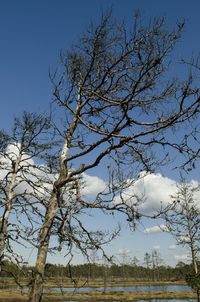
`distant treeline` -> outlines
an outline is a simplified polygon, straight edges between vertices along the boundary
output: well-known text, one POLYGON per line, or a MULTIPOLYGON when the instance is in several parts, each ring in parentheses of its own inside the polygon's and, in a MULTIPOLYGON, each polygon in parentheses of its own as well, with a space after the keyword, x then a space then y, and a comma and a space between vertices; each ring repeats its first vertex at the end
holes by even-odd
POLYGON ((88 264, 76 265, 69 267, 56 266, 51 264, 47 264, 45 272, 47 277, 51 277, 56 275, 61 276, 66 275, 70 275, 73 277, 78 278, 80 277, 90 279, 99 279, 97 278, 112 280, 117 279, 121 279, 125 280, 131 278, 139 281, 141 280, 160 281, 169 280, 176 281, 185 279, 185 275, 191 270, 192 270, 192 266, 183 263, 179 263, 175 268, 168 266, 161 266, 154 268, 147 268, 143 266, 121 265, 112 265, 108 266, 92 264, 88 264))
MULTIPOLYGON (((124 265, 109 265, 87 264, 74 265, 68 266, 58 265, 47 263, 45 269, 45 277, 48 278, 75 278, 94 279, 112 280, 119 279, 126 280, 130 278, 136 281, 142 281, 140 280, 149 281, 175 281, 184 280, 186 274, 192 270, 192 266, 183 262, 179 262, 175 267, 166 266, 162 265, 155 268, 149 268, 142 266, 135 266, 126 264, 124 265)), ((0 277, 9 277, 14 276, 23 277, 27 277, 31 278, 35 268, 27 266, 19 267, 7 261, 4 261, 3 269, 0 273, 0 277)))

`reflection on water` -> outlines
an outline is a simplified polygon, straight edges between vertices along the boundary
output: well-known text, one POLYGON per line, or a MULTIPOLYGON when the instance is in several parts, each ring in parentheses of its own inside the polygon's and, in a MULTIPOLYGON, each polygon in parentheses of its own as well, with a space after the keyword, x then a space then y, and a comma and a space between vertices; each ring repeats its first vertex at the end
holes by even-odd
MULTIPOLYGON (((60 295, 61 291, 63 296, 68 296, 70 291, 74 295, 80 295, 81 292, 86 291, 121 291, 134 292, 138 291, 145 292, 159 291, 166 292, 186 291, 191 290, 188 286, 182 285, 151 285, 149 286, 139 286, 121 287, 123 286, 117 287, 95 287, 97 288, 91 287, 69 288, 60 287, 50 288, 45 288, 46 291, 58 291, 57 295, 60 295)), ((190 302, 194 302, 197 300, 193 299, 185 299, 187 300, 181 299, 169 299, 171 300, 163 299, 154 299, 150 300, 139 300, 136 302, 148 302, 146 301, 153 302, 183 302, 187 301, 190 302)), ((67 301, 62 301, 65 302, 80 302, 80 300, 65 300, 67 301)), ((96 302, 107 302, 104 300, 96 300, 96 302)), ((118 302, 118 300, 112 300, 112 302, 118 302)), ((16 289, 18 287, 12 287, 12 289, 16 289)), ((23 289, 27 289, 29 288, 25 288, 23 289)), ((78 299, 78 297, 75 298, 78 299)))
POLYGON ((182 285, 153 285, 149 286, 140 286, 120 287, 96 287, 98 288, 90 287, 70 288, 57 288, 59 287, 53 288, 45 288, 45 290, 52 291, 70 291, 74 292, 79 291, 77 292, 88 291, 96 291, 94 290, 103 291, 126 291, 131 292, 140 291, 145 292, 160 291, 164 292, 173 291, 186 291, 191 290, 188 286, 182 285))
MULTIPOLYGON (((62 292, 65 296, 64 292, 67 291, 79 292, 86 291, 96 291, 94 290, 102 291, 106 291, 104 290, 111 291, 127 291, 131 292, 138 291, 148 292, 157 291, 165 291, 163 292, 172 291, 187 291, 191 289, 187 286, 181 285, 160 285, 152 286, 154 285, 150 286, 143 286, 123 287, 102 287, 94 288, 90 287, 74 288, 64 288, 63 287, 62 292)), ((192 302, 196 302, 196 300, 194 299, 180 300, 182 299, 154 299, 150 300, 139 300, 136 302, 148 302, 146 301, 153 302, 185 302, 183 301, 192 302)), ((55 291, 59 291, 62 289, 57 288, 53 288, 51 290, 55 291)), ((74 301, 62 301, 65 302, 80 302, 80 300, 75 300, 77 301, 72 300, 74 301)), ((104 300, 96 300, 96 302, 107 302, 104 300)), ((111 301, 113 302, 117 302, 119 301, 113 300, 111 301)))
MULTIPOLYGON (((179 299, 169 299, 171 300, 165 299, 152 299, 150 300, 137 300, 137 302, 148 302, 146 301, 151 302, 185 302, 183 301, 192 302, 196 302, 196 299, 185 299, 187 300, 179 299)), ((98 302, 100 302, 99 300, 98 302)))
MULTIPOLYGON (((184 300, 180 299, 169 299, 171 300, 163 299, 153 299, 149 300, 138 300, 134 302, 185 302, 183 301, 191 302, 196 302, 196 299, 188 299, 184 300)), ((77 301, 73 300, 74 301, 70 300, 71 301, 67 300, 66 301, 62 301, 63 302, 80 302, 80 300, 75 300, 77 301)), ((95 302, 108 302, 108 300, 98 300, 95 302)), ((112 302, 119 302, 119 300, 112 300, 112 302)), ((56 301, 56 302, 60 302, 60 301, 56 301)))

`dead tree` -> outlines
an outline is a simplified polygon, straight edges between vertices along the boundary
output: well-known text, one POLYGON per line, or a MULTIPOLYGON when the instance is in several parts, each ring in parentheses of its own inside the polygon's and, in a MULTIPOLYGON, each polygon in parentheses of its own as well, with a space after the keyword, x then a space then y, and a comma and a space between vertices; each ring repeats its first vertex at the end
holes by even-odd
MULTIPOLYGON (((47 196, 47 190, 45 190, 44 178, 43 175, 47 176, 47 166, 43 172, 43 167, 35 162, 40 158, 44 158, 53 145, 49 144, 47 132, 50 126, 49 119, 39 114, 35 114, 24 112, 22 118, 16 118, 14 122, 14 127, 10 134, 1 133, 2 143, 0 149, 0 166, 1 170, 0 177, 0 197, 1 195, 0 206, 1 215, 0 222, 0 269, 2 269, 4 258, 17 264, 23 263, 23 256, 16 253, 16 244, 25 245, 27 242, 31 243, 31 237, 35 232, 36 225, 34 222, 34 216, 38 221, 38 216, 42 216, 42 211, 38 209, 38 203, 42 207, 43 202, 47 196), (43 179, 43 189, 41 189, 41 183, 43 179)), ((46 187, 47 185, 47 177, 46 179, 46 187)), ((36 227, 40 228, 40 225, 36 227)))
POLYGON ((184 182, 178 186, 176 195, 172 197, 172 203, 168 207, 163 217, 165 220, 168 232, 171 233, 176 240, 178 244, 182 245, 187 247, 189 251, 191 257, 193 270, 192 274, 188 274, 187 278, 189 285, 193 287, 196 291, 197 295, 197 300, 200 301, 199 273, 198 262, 200 249, 199 245, 200 237, 200 212, 198 204, 194 194, 199 191, 199 187, 194 187, 184 182), (198 281, 198 287, 195 281, 199 280, 198 281))
POLYGON ((29 301, 34 302, 40 301, 42 296, 44 276, 44 270, 51 237, 57 234, 61 242, 67 242, 68 252, 73 256, 72 250, 74 245, 80 248, 82 252, 87 253, 87 247, 92 245, 97 249, 101 248, 94 234, 90 233, 82 223, 80 213, 89 210, 96 209, 111 213, 118 211, 126 213, 128 221, 133 221, 141 215, 137 211, 133 202, 125 200, 122 192, 132 184, 130 175, 135 176, 142 170, 149 171, 153 170, 167 159, 169 147, 173 147, 172 138, 177 126, 181 127, 193 118, 199 111, 200 99, 199 90, 195 88, 191 77, 179 80, 171 78, 169 66, 172 59, 172 52, 177 41, 179 41, 184 24, 178 24, 177 29, 167 30, 164 19, 156 19, 144 25, 137 14, 132 25, 129 29, 124 22, 114 21, 110 13, 102 15, 99 24, 91 24, 81 36, 76 45, 72 46, 70 50, 61 54, 61 65, 51 77, 54 88, 54 94, 55 102, 60 108, 58 112, 63 112, 62 123, 53 126, 63 140, 60 156, 59 174, 56 181, 52 185, 51 196, 47 205, 45 217, 39 238, 38 251, 34 278, 29 301), (83 198, 81 191, 82 174, 98 167, 109 173, 107 188, 96 196, 92 202, 83 198), (116 196, 120 197, 120 202, 115 202, 116 196))

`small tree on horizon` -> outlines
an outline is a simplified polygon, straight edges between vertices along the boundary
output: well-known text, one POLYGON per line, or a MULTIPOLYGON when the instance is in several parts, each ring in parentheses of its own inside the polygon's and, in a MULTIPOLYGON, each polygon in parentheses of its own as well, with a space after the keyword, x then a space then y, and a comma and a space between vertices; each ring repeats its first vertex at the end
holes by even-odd
POLYGON ((176 240, 178 244, 185 246, 188 248, 191 257, 193 270, 192 273, 188 273, 186 276, 186 280, 189 286, 196 290, 197 296, 198 301, 200 301, 200 286, 199 265, 200 239, 200 209, 195 195, 199 190, 198 186, 195 187, 183 181, 180 185, 178 185, 176 196, 172 196, 172 202, 165 214, 164 217, 169 234, 170 232, 176 240))

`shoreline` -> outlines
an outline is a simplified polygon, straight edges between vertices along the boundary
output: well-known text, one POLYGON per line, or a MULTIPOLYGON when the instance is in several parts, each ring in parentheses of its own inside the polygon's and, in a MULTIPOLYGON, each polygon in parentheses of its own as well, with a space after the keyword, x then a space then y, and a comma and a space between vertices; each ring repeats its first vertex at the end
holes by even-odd
MULTIPOLYGON (((123 302, 121 301, 127 302, 140 300, 161 299, 196 299, 196 294, 190 291, 178 292, 140 292, 106 291, 107 292, 99 291, 83 291, 79 293, 75 292, 65 292, 64 294, 46 291, 45 290, 42 301, 45 302, 50 301, 48 302, 63 301, 88 301, 92 302, 100 300, 109 301, 114 301, 112 300, 123 302)), ((13 291, 3 291, 5 292, 0 291, 0 302, 28 302, 28 297, 27 292, 22 294, 18 289, 13 291)))
MULTIPOLYGON (((192 291, 169 291, 171 292, 159 291, 144 292, 138 291, 110 291, 105 289, 108 287, 117 287, 150 286, 154 286, 161 285, 159 286, 176 285, 186 285, 185 281, 177 281, 179 282, 171 281, 159 281, 155 282, 149 281, 121 280, 111 280, 107 281, 100 279, 95 281, 93 280, 86 280, 82 279, 78 280, 77 284, 77 288, 92 287, 94 290, 89 291, 85 290, 77 291, 75 285, 76 284, 69 279, 60 279, 52 279, 45 282, 44 288, 43 302, 74 301, 86 301, 90 302, 101 301, 112 301, 127 302, 140 300, 161 299, 196 299, 196 294, 192 291), (51 288, 56 288, 54 287, 60 288, 60 291, 51 290, 51 288), (67 288, 74 288, 74 291, 67 291, 67 288), (97 290, 98 287, 103 287, 105 290, 97 290)), ((0 302, 28 302, 28 289, 10 289, 0 289, 0 302)), ((9 279, 7 283, 4 279, 4 285, 6 284, 11 287, 16 285, 13 281, 9 279)), ((25 287, 25 285, 27 280, 21 280, 25 287)))

